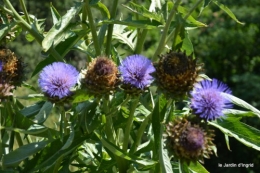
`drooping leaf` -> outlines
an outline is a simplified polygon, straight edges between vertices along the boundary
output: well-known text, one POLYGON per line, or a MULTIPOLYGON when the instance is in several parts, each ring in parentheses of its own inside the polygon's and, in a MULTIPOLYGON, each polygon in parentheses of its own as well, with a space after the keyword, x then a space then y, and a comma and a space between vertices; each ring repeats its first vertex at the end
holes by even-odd
POLYGON ((255 149, 259 151, 260 151, 260 131, 257 129, 241 122, 238 120, 241 118, 227 118, 225 119, 212 122, 209 122, 209 124, 219 129, 224 133, 231 137, 233 137, 242 143, 247 146, 255 149))
MULTIPOLYGON (((190 14, 189 17, 186 19, 188 23, 190 23, 198 27, 207 27, 207 25, 203 23, 198 21, 192 17, 190 14)), ((188 10, 187 10, 183 7, 182 6, 178 6, 178 13, 179 11, 182 15, 182 17, 184 17, 188 14, 188 10)))
POLYGON ((46 101, 41 101, 39 102, 38 102, 30 106, 23 108, 25 109, 20 110, 20 113, 25 116, 28 117, 34 116, 35 115, 40 111, 43 106, 45 102, 46 101))
POLYGON ((241 24, 245 24, 241 22, 240 22, 229 8, 223 4, 219 3, 217 0, 213 0, 214 3, 225 12, 234 20, 238 23, 241 24))
MULTIPOLYGON (((79 13, 82 8, 83 4, 84 3, 76 2, 75 3, 74 7, 73 7, 68 11, 67 12, 64 16, 62 16, 60 20, 55 24, 53 26, 50 30, 46 35, 42 42, 42 47, 45 52, 49 50, 49 49, 54 43, 56 38, 62 34, 64 30, 66 30, 68 25, 69 25, 74 16, 79 13)), ((56 43, 57 45, 57 42, 56 43)))
POLYGON ((102 21, 102 23, 109 24, 113 24, 124 25, 138 28, 147 29, 162 29, 159 27, 157 27, 161 25, 162 24, 156 21, 144 20, 134 20, 130 19, 122 20, 116 20, 110 19, 112 20, 106 20, 102 21))
POLYGON ((99 10, 104 18, 110 19, 110 13, 108 9, 105 4, 104 4, 99 1, 99 2, 91 6, 99 10))
POLYGON ((44 148, 50 141, 40 141, 42 142, 38 142, 32 143, 22 146, 6 155, 3 156, 3 165, 6 166, 16 166, 22 161, 32 155, 35 154, 44 148))
POLYGON ((260 118, 260 111, 248 103, 241 99, 234 96, 230 94, 225 93, 221 93, 222 95, 236 105, 249 110, 260 118))
POLYGON ((45 121, 48 117, 53 107, 53 104, 51 102, 47 101, 47 103, 46 101, 40 110, 35 117, 33 121, 38 124, 41 124, 45 122, 45 121))

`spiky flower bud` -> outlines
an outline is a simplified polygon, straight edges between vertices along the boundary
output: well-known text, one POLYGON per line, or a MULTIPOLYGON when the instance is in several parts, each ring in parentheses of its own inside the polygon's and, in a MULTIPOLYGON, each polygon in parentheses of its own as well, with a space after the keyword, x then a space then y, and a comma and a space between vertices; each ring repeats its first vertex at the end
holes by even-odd
POLYGON ((110 59, 106 57, 97 57, 88 65, 86 74, 83 82, 85 85, 87 89, 90 94, 99 95, 107 94, 111 92, 116 88, 118 81, 118 70, 116 64, 110 59))
POLYGON ((167 145, 168 147, 175 157, 189 164, 190 162, 194 162, 195 164, 198 160, 199 161, 203 163, 203 157, 208 158, 211 153, 212 155, 212 151, 214 147, 213 140, 214 135, 212 130, 205 130, 197 124, 194 124, 185 117, 183 118, 177 119, 173 122, 170 122, 166 127, 167 145))
POLYGON ((1 80, 14 86, 20 86, 25 77, 24 76, 25 71, 24 69, 25 65, 22 61, 21 58, 17 58, 17 57, 11 50, 7 49, 3 48, 5 49, 0 49, 0 53, 1 75, 1 80))
POLYGON ((187 57, 185 53, 178 52, 178 53, 174 52, 170 52, 165 55, 160 56, 160 60, 156 66, 156 80, 160 89, 167 95, 170 95, 176 97, 182 97, 186 95, 193 87, 194 82, 195 83, 201 69, 201 66, 196 65, 196 60, 191 57, 187 57))

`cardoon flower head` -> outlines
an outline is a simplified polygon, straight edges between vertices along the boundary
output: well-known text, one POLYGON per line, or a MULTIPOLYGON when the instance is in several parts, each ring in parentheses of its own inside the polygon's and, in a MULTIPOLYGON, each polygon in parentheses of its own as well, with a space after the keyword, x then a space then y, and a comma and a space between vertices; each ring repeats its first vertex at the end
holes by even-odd
POLYGON ((72 94, 71 89, 73 87, 76 85, 79 73, 76 69, 76 68, 71 65, 61 62, 55 62, 51 64, 43 68, 43 69, 39 76, 38 82, 41 89, 47 96, 53 98, 57 97, 59 99, 69 96, 72 94))
POLYGON ((192 89, 193 85, 196 81, 200 71, 201 71, 201 66, 196 64, 196 60, 191 57, 187 56, 186 55, 185 53, 177 52, 172 52, 172 51, 168 53, 160 56, 160 59, 156 66, 156 81, 158 84, 159 89, 166 95, 169 95, 176 98, 181 98, 184 96, 192 89))
POLYGON ((0 49, 0 66, 1 78, 4 82, 14 86, 20 86, 23 80, 24 80, 25 66, 25 65, 21 59, 22 58, 17 58, 17 56, 10 50, 5 48, 1 48, 3 49, 0 49))
POLYGON ((129 56, 124 59, 119 67, 119 69, 121 73, 123 79, 123 83, 131 88, 135 88, 141 90, 142 90, 146 87, 151 84, 154 79, 151 75, 151 73, 155 72, 155 69, 151 61, 147 58, 141 55, 133 55, 129 56))
POLYGON ((89 93, 94 95, 98 95, 107 94, 113 91, 116 87, 118 83, 118 70, 116 64, 110 59, 106 57, 101 56, 96 58, 88 65, 86 74, 84 76, 84 80, 83 82, 87 88, 89 93))
POLYGON ((172 153, 177 158, 188 163, 192 162, 197 163, 195 162, 199 161, 203 163, 203 157, 208 158, 211 153, 212 155, 212 151, 215 146, 213 143, 213 140, 214 134, 212 130, 206 130, 199 125, 194 123, 186 117, 181 117, 183 118, 178 118, 166 125, 166 133, 167 134, 163 135, 167 137, 167 146, 171 154, 172 153))
POLYGON ((221 94, 222 93, 226 93, 231 94, 231 90, 229 89, 227 85, 221 82, 216 79, 211 80, 213 81, 205 80, 204 80, 200 82, 196 85, 194 89, 191 93, 191 107, 196 115, 197 115, 201 118, 207 120, 214 120, 217 118, 224 116, 223 111, 225 109, 232 108, 232 103, 221 94))

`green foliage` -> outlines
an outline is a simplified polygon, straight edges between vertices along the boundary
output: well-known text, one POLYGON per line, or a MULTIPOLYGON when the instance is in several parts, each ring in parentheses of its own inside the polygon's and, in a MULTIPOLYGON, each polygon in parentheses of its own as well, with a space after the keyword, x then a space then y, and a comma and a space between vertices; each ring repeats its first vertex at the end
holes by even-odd
MULTIPOLYGON (((221 131, 224 135, 228 149, 230 149, 230 137, 258 152, 260 148, 259 129, 242 121, 246 119, 260 118, 260 112, 257 108, 260 100, 249 100, 256 96, 259 67, 259 54, 254 42, 259 42, 259 26, 258 15, 255 4, 259 6, 258 0, 245 5, 243 1, 230 1, 202 0, 189 2, 177 0, 173 2, 161 0, 141 1, 135 0, 123 3, 118 1, 85 0, 73 2, 69 1, 49 3, 45 1, 39 3, 21 0, 20 2, 5 0, 0 2, 0 31, 1 47, 15 48, 28 65, 28 70, 31 74, 30 84, 23 83, 20 90, 27 89, 29 93, 19 93, 24 95, 18 97, 14 91, 20 88, 12 89, 12 96, 5 97, 1 95, 0 110, 0 172, 121 172, 207 173, 207 166, 197 162, 188 163, 171 154, 165 135, 166 124, 183 117, 194 115, 189 104, 191 99, 189 94, 182 99, 172 98, 161 93, 157 86, 156 82, 138 94, 129 94, 122 89, 120 81, 112 93, 101 95, 92 95, 84 88, 85 84, 79 76, 76 87, 72 89, 73 96, 58 101, 41 93, 37 87, 37 74, 48 65, 58 61, 75 64, 82 69, 81 76, 89 69, 82 64, 88 63, 99 56, 106 56, 110 58, 119 66, 124 57, 133 54, 143 54, 149 57, 155 65, 158 61, 158 55, 171 51, 181 51, 205 63, 206 72, 210 78, 203 74, 199 77, 209 79, 213 76, 226 80, 235 89, 234 93, 239 93, 239 98, 229 94, 220 94, 235 104, 236 108, 224 110, 225 118, 213 121, 206 121, 198 119, 196 123, 203 124, 206 132, 208 125, 221 131), (28 106, 23 103, 26 101, 30 102, 28 106), (245 10, 245 17, 240 13, 245 10), (242 90, 239 85, 247 87, 242 90), (251 88, 253 94, 247 92, 251 88)), ((1 85, 6 81, 0 77, 0 93, 5 92, 1 85)), ((217 148, 212 147, 215 154, 217 148)))

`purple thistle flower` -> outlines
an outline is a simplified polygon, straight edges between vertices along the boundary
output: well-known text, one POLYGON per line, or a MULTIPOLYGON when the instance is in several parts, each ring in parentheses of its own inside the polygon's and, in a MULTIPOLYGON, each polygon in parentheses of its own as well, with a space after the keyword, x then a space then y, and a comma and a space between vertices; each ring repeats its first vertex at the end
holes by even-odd
POLYGON ((151 61, 147 58, 141 55, 131 55, 124 59, 119 67, 119 69, 123 78, 123 83, 132 85, 133 86, 140 89, 143 89, 150 84, 151 84, 154 78, 150 75, 151 73, 155 72, 155 69, 151 61))
POLYGON ((38 82, 41 89, 44 93, 51 97, 57 97, 60 99, 64 97, 69 96, 71 93, 70 88, 74 87, 76 85, 79 73, 76 69, 76 68, 71 65, 63 63, 64 62, 55 62, 51 64, 43 68, 43 69, 39 76, 38 82))
POLYGON ((192 98, 191 99, 191 107, 196 115, 197 115, 204 119, 209 120, 214 120, 219 117, 224 116, 223 111, 225 109, 232 108, 233 104, 220 93, 226 93, 231 94, 231 90, 229 89, 227 85, 221 82, 216 79, 211 80, 213 81, 205 80, 204 80, 200 82, 196 85, 194 89, 191 93, 192 98))

